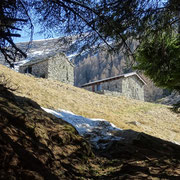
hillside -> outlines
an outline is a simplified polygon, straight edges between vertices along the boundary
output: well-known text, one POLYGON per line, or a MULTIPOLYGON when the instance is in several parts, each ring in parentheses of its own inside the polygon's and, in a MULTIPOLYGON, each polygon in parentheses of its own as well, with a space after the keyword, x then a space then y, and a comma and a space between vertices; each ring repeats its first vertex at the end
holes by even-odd
MULTIPOLYGON (((105 149, 92 149, 90 144, 82 137, 78 133, 70 124, 43 111, 40 106, 53 109, 58 109, 62 108, 87 117, 96 117, 101 118, 106 116, 119 127, 135 129, 136 128, 141 131, 140 119, 145 121, 147 117, 146 126, 151 126, 151 135, 159 127, 165 125, 172 120, 176 120, 177 124, 173 125, 178 135, 178 129, 179 117, 169 110, 167 106, 158 105, 122 98, 112 98, 92 93, 72 86, 49 80, 36 78, 20 74, 0 65, 0 72, 4 74, 0 77, 0 158, 1 162, 0 169, 0 179, 4 180, 9 179, 21 180, 28 179, 34 180, 45 179, 49 180, 78 179, 100 180, 139 179, 177 179, 180 175, 180 146, 152 136, 132 130, 120 130, 118 135, 123 138, 119 140, 111 140, 107 141, 108 145, 105 149), (10 91, 2 86, 1 84, 5 84, 16 91, 10 91), (152 121, 159 120, 159 124, 154 128, 152 121), (163 119, 166 115, 167 119, 163 119)), ((166 137, 162 130, 157 135, 161 136, 165 139, 175 140, 168 133, 166 137)), ((167 132, 172 133, 172 127, 170 126, 167 132)), ((179 136, 177 136, 176 141, 179 141, 179 136)))
MULTIPOLYGON (((16 45, 25 52, 27 52, 27 57, 26 62, 35 58, 43 58, 49 55, 52 55, 58 52, 64 52, 75 65, 75 85, 78 86, 96 80, 102 79, 129 72, 131 69, 130 62, 123 56, 122 52, 111 53, 104 49, 97 48, 92 50, 86 49, 79 55, 83 41, 81 42, 73 36, 66 36, 68 37, 63 37, 59 39, 45 39, 33 41, 29 44, 28 42, 17 43, 16 45)), ((156 100, 169 95, 160 88, 156 87, 147 77, 144 77, 147 82, 147 86, 145 86, 145 101, 155 102, 156 100)), ((2 59, 0 53, 0 64, 2 59)), ((133 44, 132 48, 134 48, 135 45, 133 44)))
POLYGON ((179 115, 173 112, 169 106, 144 102, 136 100, 128 99, 124 97, 112 97, 103 95, 99 95, 85 90, 61 83, 61 82, 38 78, 36 78, 26 75, 15 72, 6 67, 1 65, 0 67, 1 71, 11 82, 11 86, 18 89, 15 91, 16 95, 24 96, 33 100, 37 102, 42 107, 56 110, 61 109, 67 110, 72 112, 78 115, 81 115, 90 118, 96 118, 105 119, 111 122, 120 128, 125 129, 131 129, 136 131, 143 132, 167 140, 180 143, 180 119, 179 115))
POLYGON ((0 87, 0 158, 1 162, 0 169, 0 180, 14 179, 21 180, 34 179, 39 180, 46 179, 50 180, 67 179, 75 179, 82 175, 85 176, 89 175, 90 170, 86 159, 92 157, 91 146, 81 137, 80 137, 75 129, 63 120, 55 118, 55 117, 43 111, 37 103, 27 98, 20 97, 15 95, 1 86, 0 87))

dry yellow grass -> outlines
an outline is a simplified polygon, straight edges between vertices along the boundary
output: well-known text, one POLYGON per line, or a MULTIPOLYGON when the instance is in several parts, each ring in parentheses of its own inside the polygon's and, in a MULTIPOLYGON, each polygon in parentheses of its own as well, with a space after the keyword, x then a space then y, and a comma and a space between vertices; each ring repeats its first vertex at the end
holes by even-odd
POLYGON ((124 97, 113 97, 102 95, 100 95, 78 88, 56 81, 39 78, 35 78, 31 76, 26 75, 15 72, 4 66, 0 65, 0 74, 3 73, 5 77, 10 79, 13 87, 19 87, 15 93, 16 95, 23 96, 27 97, 35 101, 43 107, 49 108, 57 110, 59 109, 63 109, 71 111, 76 114, 84 116, 90 118, 100 118, 105 119, 113 123, 118 127, 124 129, 131 129, 136 131, 143 132, 167 140, 180 143, 180 116, 177 114, 171 111, 170 107, 163 105, 144 102, 136 100, 129 99, 124 97))

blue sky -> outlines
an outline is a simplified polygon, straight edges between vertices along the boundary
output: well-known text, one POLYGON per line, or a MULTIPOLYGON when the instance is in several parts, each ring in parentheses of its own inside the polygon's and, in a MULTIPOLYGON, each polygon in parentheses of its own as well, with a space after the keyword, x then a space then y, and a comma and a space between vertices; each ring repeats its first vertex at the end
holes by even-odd
MULTIPOLYGON (((21 30, 23 31, 18 31, 17 33, 21 34, 21 37, 14 38, 14 42, 16 43, 21 42, 26 42, 30 41, 30 30, 24 29, 21 30)), ((39 33, 40 29, 37 25, 34 27, 33 40, 35 40, 46 39, 54 37, 58 37, 57 36, 53 36, 49 37, 45 36, 43 33, 39 33)))

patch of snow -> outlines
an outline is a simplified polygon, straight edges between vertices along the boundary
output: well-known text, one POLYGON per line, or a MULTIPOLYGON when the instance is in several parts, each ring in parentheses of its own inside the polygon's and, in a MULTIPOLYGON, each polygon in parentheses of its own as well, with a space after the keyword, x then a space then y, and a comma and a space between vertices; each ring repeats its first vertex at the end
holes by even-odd
POLYGON ((117 141, 123 138, 119 136, 114 135, 117 134, 118 134, 119 131, 123 131, 122 130, 118 128, 113 124, 103 119, 94 119, 86 118, 82 116, 77 115, 69 111, 68 111, 61 109, 57 110, 59 111, 50 110, 52 109, 43 108, 42 109, 51 114, 52 114, 58 118, 60 118, 74 126, 79 133, 79 134, 83 136, 91 142, 91 144, 97 148, 105 148, 108 143, 109 140, 113 141, 117 141))
POLYGON ((180 143, 179 143, 175 141, 170 141, 175 144, 180 145, 180 143))
POLYGON ((32 50, 31 55, 41 55, 45 53, 44 50, 39 50, 41 51, 33 51, 32 50))
POLYGON ((80 53, 74 53, 66 56, 71 59, 72 58, 78 55, 80 53))
POLYGON ((19 67, 26 63, 30 61, 30 59, 27 59, 17 62, 14 63, 14 70, 17 72, 19 72, 19 67))
POLYGON ((33 40, 33 41, 37 42, 41 41, 39 42, 44 41, 55 40, 59 38, 56 37, 54 38, 49 38, 43 39, 33 40))

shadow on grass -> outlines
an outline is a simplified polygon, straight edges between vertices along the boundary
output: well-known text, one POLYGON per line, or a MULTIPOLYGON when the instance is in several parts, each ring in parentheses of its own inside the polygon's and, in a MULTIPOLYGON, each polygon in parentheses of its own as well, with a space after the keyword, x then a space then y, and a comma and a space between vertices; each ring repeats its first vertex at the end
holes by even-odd
POLYGON ((107 169, 105 175, 99 175, 97 179, 151 179, 155 178, 160 179, 180 179, 180 146, 164 140, 142 133, 137 132, 130 130, 125 130, 122 134, 123 140, 117 142, 117 141, 112 142, 107 149, 105 149, 100 152, 96 152, 96 155, 107 159, 107 161, 102 165, 102 169, 107 169), (125 138, 129 136, 128 140, 125 138))
POLYGON ((80 174, 76 168, 76 164, 85 163, 85 159, 92 154, 91 153, 87 142, 81 138, 73 127, 68 128, 69 124, 64 121, 44 112, 38 104, 30 99, 23 97, 17 96, 10 92, 8 89, 0 87, 0 162, 1 160, 0 169, 0 179, 45 179, 49 180, 64 179, 73 179, 80 174))
POLYGON ((130 130, 119 131, 118 137, 119 136, 123 138, 120 140, 109 140, 107 148, 98 150, 94 149, 95 158, 93 158, 89 155, 92 153, 91 149, 84 139, 79 136, 75 130, 70 135, 69 131, 65 132, 64 127, 69 124, 41 110, 40 106, 33 101, 27 98, 17 96, 6 90, 0 89, 0 162, 0 179, 50 179, 54 180, 59 179, 76 179, 81 177, 85 179, 150 179, 179 179, 180 175, 180 146, 164 140, 148 135, 144 133, 140 133, 130 130), (46 133, 43 139, 36 133, 37 123, 41 124, 46 133), (77 168, 81 165, 87 167, 86 171, 77 168))

